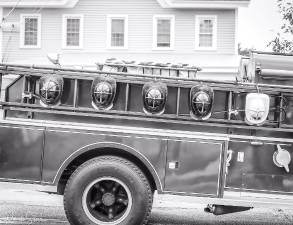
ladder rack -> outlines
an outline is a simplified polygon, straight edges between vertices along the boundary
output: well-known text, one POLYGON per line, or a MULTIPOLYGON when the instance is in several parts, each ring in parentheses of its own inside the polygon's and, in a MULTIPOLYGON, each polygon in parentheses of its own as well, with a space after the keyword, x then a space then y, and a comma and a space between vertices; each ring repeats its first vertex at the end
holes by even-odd
POLYGON ((34 113, 54 114, 78 116, 120 119, 139 121, 160 122, 165 123, 197 125, 215 127, 257 130, 293 131, 293 124, 286 124, 282 119, 282 111, 277 108, 282 107, 283 101, 277 102, 278 96, 287 97, 293 97, 293 86, 261 84, 246 83, 223 81, 202 80, 191 78, 174 77, 157 75, 139 74, 132 74, 125 72, 112 72, 96 70, 83 70, 61 68, 0 64, 0 72, 3 76, 10 74, 20 76, 12 82, 6 89, 5 101, 0 103, 5 112, 8 117, 16 115, 10 112, 25 112, 25 118, 35 119, 34 113), (244 122, 242 114, 244 97, 246 93, 257 92, 257 90, 269 94, 276 104, 271 114, 273 119, 269 120, 262 126, 249 126, 244 122), (107 111, 97 110, 85 103, 90 96, 89 92, 86 88, 90 87, 91 81, 101 74, 106 74, 117 80, 119 90, 116 98, 115 107, 111 110, 107 111), (35 96, 39 78, 46 74, 60 74, 65 80, 65 90, 69 99, 63 99, 62 105, 51 107, 42 107, 35 96), (189 114, 189 108, 187 103, 189 96, 189 91, 191 87, 200 84, 206 84, 213 88, 215 92, 215 99, 213 115, 210 119, 203 121, 193 119, 189 114), (141 88, 144 83, 156 80, 166 83, 169 90, 169 94, 165 113, 161 115, 146 115, 142 110, 141 103, 142 99, 141 94, 141 88), (233 115, 234 110, 239 110, 240 114, 239 119, 233 115), (21 89, 17 88, 21 82, 21 89))

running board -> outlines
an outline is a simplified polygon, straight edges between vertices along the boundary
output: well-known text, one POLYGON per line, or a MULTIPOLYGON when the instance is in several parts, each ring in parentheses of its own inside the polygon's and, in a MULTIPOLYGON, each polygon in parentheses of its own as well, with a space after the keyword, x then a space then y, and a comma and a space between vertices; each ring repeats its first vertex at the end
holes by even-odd
POLYGON ((167 205, 171 207, 173 206, 178 208, 178 202, 180 202, 180 208, 204 208, 208 205, 234 206, 245 207, 255 207, 278 208, 293 208, 293 196, 291 195, 272 194, 268 194, 252 192, 244 192, 246 193, 228 191, 224 191, 224 197, 222 198, 203 197, 193 196, 188 196, 164 194, 159 194, 158 197, 159 200, 168 203, 167 205))

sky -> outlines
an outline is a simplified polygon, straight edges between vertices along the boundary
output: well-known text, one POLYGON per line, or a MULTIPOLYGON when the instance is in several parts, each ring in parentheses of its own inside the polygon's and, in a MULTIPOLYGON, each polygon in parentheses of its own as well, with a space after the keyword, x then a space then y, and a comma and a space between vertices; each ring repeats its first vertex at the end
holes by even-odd
POLYGON ((272 50, 266 45, 275 37, 276 33, 280 31, 281 23, 281 18, 277 5, 277 0, 252 0, 248 8, 240 8, 239 11, 238 36, 238 42, 241 43, 242 48, 254 48, 259 51, 272 50))

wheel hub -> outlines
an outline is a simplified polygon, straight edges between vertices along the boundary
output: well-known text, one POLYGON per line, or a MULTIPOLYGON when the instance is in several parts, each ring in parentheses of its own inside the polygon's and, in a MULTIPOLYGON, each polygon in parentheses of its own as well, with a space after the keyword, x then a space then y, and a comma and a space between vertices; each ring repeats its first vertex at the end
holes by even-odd
POLYGON ((104 195, 103 193, 102 200, 103 204, 106 206, 112 206, 115 202, 115 198, 114 194, 110 193, 105 193, 104 195))
POLYGON ((83 197, 83 207, 85 211, 89 218, 97 224, 106 225, 111 225, 118 224, 125 219, 128 215, 131 209, 132 204, 132 200, 131 193, 128 187, 120 180, 116 178, 110 177, 103 177, 94 181, 87 186, 84 192, 83 197))

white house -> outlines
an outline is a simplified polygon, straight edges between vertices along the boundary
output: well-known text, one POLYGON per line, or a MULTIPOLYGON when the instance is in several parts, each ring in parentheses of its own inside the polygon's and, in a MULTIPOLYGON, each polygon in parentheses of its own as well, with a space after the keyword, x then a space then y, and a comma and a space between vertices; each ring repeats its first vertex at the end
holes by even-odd
POLYGON ((248 6, 250 0, 0 0, 0 15, 2 19, 0 36, 1 56, 3 62, 31 64, 49 64, 46 55, 50 53, 61 53, 61 63, 65 65, 73 65, 94 66, 95 62, 100 62, 112 57, 129 60, 180 63, 187 63, 204 68, 200 75, 206 77, 213 75, 223 78, 228 78, 235 75, 239 62, 237 52, 237 30, 238 8, 248 6))

